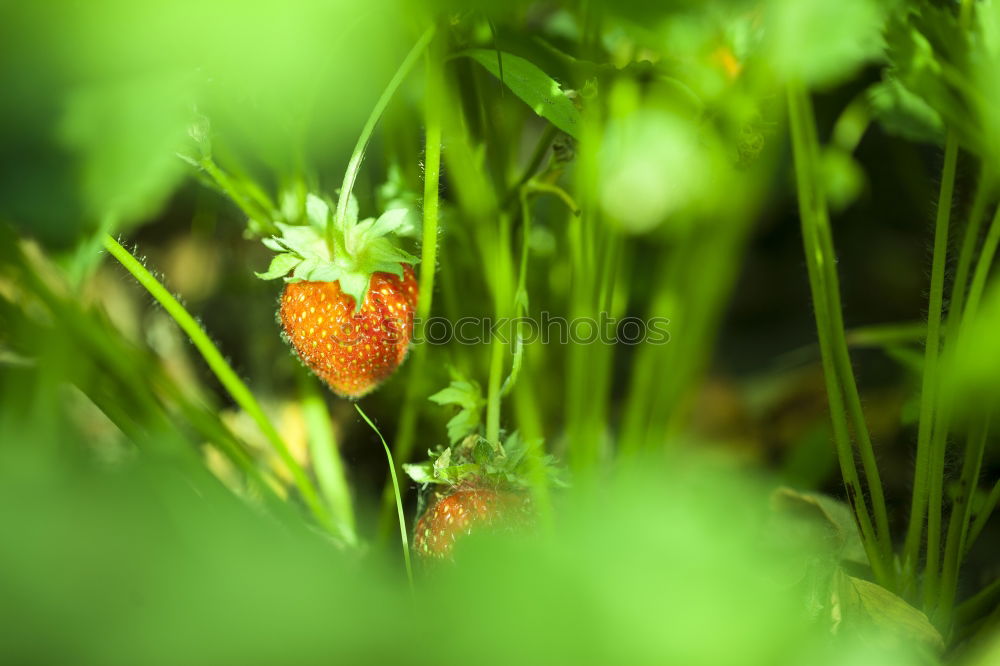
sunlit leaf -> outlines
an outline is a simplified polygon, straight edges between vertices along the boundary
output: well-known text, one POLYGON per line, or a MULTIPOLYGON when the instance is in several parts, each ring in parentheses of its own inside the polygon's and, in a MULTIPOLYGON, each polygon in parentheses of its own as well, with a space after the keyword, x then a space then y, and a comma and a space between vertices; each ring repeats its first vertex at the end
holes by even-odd
MULTIPOLYGON (((571 136, 578 137, 581 123, 580 112, 565 93, 559 83, 529 61, 509 53, 500 52, 499 57, 502 61, 502 83, 519 98, 531 107, 534 112, 571 136)), ((501 72, 498 52, 487 50, 470 50, 462 53, 480 64, 497 78, 501 78, 501 72)))

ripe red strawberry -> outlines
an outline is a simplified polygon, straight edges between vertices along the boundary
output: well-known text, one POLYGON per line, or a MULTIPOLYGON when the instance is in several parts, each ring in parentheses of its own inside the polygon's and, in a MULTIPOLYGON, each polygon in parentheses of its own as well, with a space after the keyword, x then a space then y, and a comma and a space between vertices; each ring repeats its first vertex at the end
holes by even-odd
POLYGON ((504 490, 466 485, 462 485, 441 496, 428 507, 415 525, 413 547, 417 555, 426 558, 449 558, 456 541, 476 529, 518 528, 530 524, 533 518, 530 496, 525 491, 504 490))
POLYGON ((349 204, 345 218, 338 223, 332 219, 330 205, 310 194, 307 200, 308 225, 276 224, 282 235, 266 239, 264 245, 279 252, 266 273, 257 275, 263 279, 285 278, 287 284, 281 296, 279 316, 286 337, 304 364, 322 379, 339 395, 357 399, 375 388, 404 361, 411 337, 418 290, 412 265, 417 259, 392 244, 387 236, 406 224, 407 210, 392 209, 377 219, 358 221, 356 203, 349 204))
POLYGON ((392 373, 404 361, 412 334, 414 310, 416 306, 418 289, 415 274, 410 266, 404 264, 402 280, 392 274, 380 272, 373 274, 365 300, 359 313, 355 313, 355 299, 341 290, 339 282, 302 281, 287 284, 282 294, 280 308, 280 319, 287 338, 303 362, 338 394, 350 398, 358 398, 372 390, 392 373))

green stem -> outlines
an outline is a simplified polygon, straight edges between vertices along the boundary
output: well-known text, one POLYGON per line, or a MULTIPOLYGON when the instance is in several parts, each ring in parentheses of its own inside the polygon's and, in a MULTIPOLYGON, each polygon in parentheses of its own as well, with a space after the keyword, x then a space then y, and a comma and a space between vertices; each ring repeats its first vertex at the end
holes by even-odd
POLYGON ((973 258, 980 235, 990 196, 992 178, 985 169, 981 169, 969 220, 964 232, 949 303, 946 333, 947 338, 953 341, 958 333, 958 327, 961 315, 964 310, 973 258))
POLYGON ((959 339, 963 337, 963 330, 967 328, 978 313, 978 308, 985 290, 991 267, 1000 243, 1000 208, 998 208, 992 220, 977 263, 969 293, 965 310, 962 314, 962 321, 959 339))
POLYGON ((985 615, 995 608, 1000 601, 1000 577, 981 589, 974 595, 958 606, 956 610, 956 624, 963 625, 973 622, 985 615))
POLYGON ((994 485, 973 520, 965 543, 964 554, 967 554, 977 540, 1000 501, 1000 479, 994 485))
POLYGON ((494 443, 499 443, 500 423, 501 388, 504 353, 506 344, 498 338, 492 341, 488 386, 487 403, 486 434, 487 441, 494 443))
MULTIPOLYGON (((961 315, 961 321, 955 344, 959 347, 963 346, 969 328, 977 313, 1000 241, 1000 208, 993 217, 976 266, 965 307, 961 315)), ((965 553, 978 537, 991 513, 1000 499, 1000 482, 997 482, 986 503, 973 522, 966 541, 965 553)))
POLYGON ((400 85, 412 68, 423 51, 431 41, 435 32, 435 26, 431 25, 421 36, 411 49, 376 103, 363 128, 350 159, 343 181, 338 199, 334 224, 330 226, 331 242, 334 231, 344 227, 348 203, 365 151, 377 124, 386 107, 400 85))
POLYGON ((203 157, 200 163, 203 170, 211 177, 214 182, 240 209, 248 217, 259 223, 266 232, 272 234, 278 234, 279 231, 266 208, 262 209, 250 196, 246 195, 230 176, 217 166, 211 157, 203 157))
MULTIPOLYGON (((927 518, 926 559, 924 573, 924 608, 931 608, 938 592, 942 518, 945 457, 949 420, 938 397, 943 297, 950 219, 958 153, 958 142, 955 132, 949 132, 946 142, 944 163, 937 210, 928 313, 928 326, 922 386, 920 418, 918 432, 918 457, 921 448, 926 448, 927 518)), ((919 514, 910 518, 920 520, 919 514)), ((907 547, 912 547, 908 538, 907 547)))
POLYGON ((424 169, 423 220, 420 286, 420 297, 417 308, 417 317, 423 322, 430 316, 436 268, 439 207, 439 187, 441 160, 441 139, 442 135, 441 118, 441 91, 444 84, 441 80, 440 65, 428 59, 427 68, 427 97, 425 103, 425 123, 426 131, 424 169))
POLYGON ((887 519, 876 468, 867 469, 869 485, 881 534, 875 532, 862 488, 851 444, 845 402, 846 393, 862 449, 862 460, 874 462, 870 441, 862 434, 866 432, 847 352, 847 346, 840 308, 835 263, 826 204, 819 180, 818 147, 810 102, 806 90, 793 84, 787 92, 804 245, 816 320, 835 441, 843 478, 859 525, 862 538, 876 578, 884 584, 892 580, 886 557, 887 550, 887 519))
POLYGON ((413 579, 407 532, 398 480, 392 455, 389 447, 379 430, 357 403, 355 408, 364 420, 375 432, 383 445, 387 458, 395 496, 400 535, 404 561, 408 580, 412 591, 413 579))
POLYGON ((109 235, 104 236, 104 246, 160 304, 188 336, 219 380, 235 401, 256 423, 289 471, 304 501, 319 523, 326 529, 332 529, 332 523, 328 512, 321 501, 316 489, 301 466, 293 457, 284 441, 269 420, 261 407, 246 385, 226 361, 218 349, 194 318, 160 282, 134 257, 109 235))
POLYGON ((519 197, 523 187, 529 182, 540 166, 550 146, 558 131, 554 125, 548 124, 542 134, 534 149, 533 153, 524 172, 504 198, 501 206, 505 208, 514 201, 515 197, 519 197))
POLYGON ((966 444, 964 460, 958 488, 958 493, 952 508, 946 541, 937 612, 938 617, 947 619, 950 615, 956 592, 958 575, 970 523, 972 495, 977 488, 989 426, 988 419, 983 419, 974 426, 966 444))

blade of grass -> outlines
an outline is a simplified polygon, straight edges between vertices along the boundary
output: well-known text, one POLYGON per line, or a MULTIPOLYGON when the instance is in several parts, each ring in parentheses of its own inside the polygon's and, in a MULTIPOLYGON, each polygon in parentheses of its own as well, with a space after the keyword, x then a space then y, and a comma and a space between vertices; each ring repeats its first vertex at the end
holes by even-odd
POLYGON ((313 466, 320 489, 331 512, 331 519, 339 535, 348 546, 358 546, 353 503, 347 478, 328 409, 322 394, 317 388, 315 380, 304 371, 299 371, 299 380, 301 396, 300 402, 308 432, 308 445, 313 466))
POLYGON ((294 459, 287 446, 249 389, 227 362, 221 353, 194 318, 179 302, 146 268, 109 234, 104 237, 104 247, 160 304, 188 336, 218 379, 239 406, 252 418, 288 469, 303 500, 319 524, 328 530, 333 528, 329 515, 314 486, 299 463, 294 459))
POLYGON ((391 476, 395 497, 403 557, 408 581, 412 591, 413 585, 413 578, 406 524, 404 516, 400 491, 394 461, 389 447, 379 430, 358 404, 354 407, 364 420, 380 439, 385 451, 391 476))

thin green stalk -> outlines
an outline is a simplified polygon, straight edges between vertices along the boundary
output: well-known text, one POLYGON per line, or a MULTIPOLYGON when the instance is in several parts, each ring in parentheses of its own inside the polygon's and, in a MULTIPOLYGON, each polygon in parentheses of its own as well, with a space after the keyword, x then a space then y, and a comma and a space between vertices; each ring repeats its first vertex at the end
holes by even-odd
POLYGON ((417 305, 417 316, 423 323, 430 316, 436 269, 439 208, 439 188, 441 161, 442 116, 441 107, 442 83, 439 63, 427 60, 427 95, 425 103, 425 137, 422 248, 420 282, 420 298, 417 305))
MULTIPOLYGON (((839 280, 836 268, 836 253, 825 201, 822 197, 822 187, 817 187, 822 203, 822 214, 816 216, 817 234, 823 255, 828 259, 820 264, 824 273, 833 339, 834 360, 843 390, 849 416, 852 422, 872 505, 878 539, 886 562, 892 562, 892 542, 882 484, 868 427, 857 386, 846 338, 846 328, 843 318, 839 280)), ((819 144, 809 96, 805 94, 801 97, 807 122, 804 128, 816 164, 819 158, 819 144)))
POLYGON ((494 443, 499 442, 500 424, 501 386, 503 371, 503 363, 506 344, 498 338, 492 342, 488 383, 486 418, 486 440, 494 443))
POLYGON ((1000 479, 994 485, 990 492, 975 516, 968 533, 968 536, 965 542, 964 554, 967 554, 977 540, 991 516, 1000 502, 1000 479))
POLYGON ((540 166, 558 130, 554 125, 547 124, 543 132, 523 173, 504 198, 501 206, 505 208, 516 199, 515 198, 520 196, 523 186, 529 182, 540 166))
MULTIPOLYGON (((788 91, 788 102, 804 244, 811 289, 837 452, 849 498, 858 520, 863 542, 877 579, 885 584, 891 581, 891 573, 886 555, 887 528, 881 535, 874 529, 854 458, 846 410, 850 406, 855 423, 855 430, 860 435, 866 431, 859 407, 860 403, 846 351, 847 346, 839 300, 836 273, 827 209, 818 174, 818 147, 811 107, 806 90, 794 84, 788 91), (845 393, 849 404, 845 406, 845 393)), ((884 503, 880 504, 881 490, 877 475, 869 474, 869 490, 876 505, 876 521, 887 526, 884 503)), ((870 441, 861 435, 862 459, 874 461, 870 441)))
POLYGON ((227 362, 221 353, 194 318, 160 282, 137 260, 110 235, 105 235, 104 246, 160 304, 188 336, 223 386, 242 409, 253 419, 290 472, 294 482, 305 503, 319 523, 326 529, 332 529, 331 519, 314 486, 299 463, 294 459, 287 446, 249 389, 227 362))
POLYGON ((432 24, 421 36, 411 49, 376 103, 364 126, 353 151, 346 170, 338 199, 334 223, 331 227, 331 238, 334 228, 342 228, 345 222, 348 203, 365 151, 377 124, 389 102, 424 50, 434 37, 436 27, 432 24))
POLYGON ((408 580, 412 591, 413 585, 413 577, 407 532, 398 480, 392 455, 389 447, 379 430, 357 403, 355 409, 378 436, 384 448, 387 458, 395 496, 402 550, 408 580))
POLYGON ((267 233, 278 234, 279 230, 275 225, 271 215, 266 206, 262 208, 260 203, 255 201, 249 196, 234 182, 230 176, 217 166, 211 157, 207 156, 200 160, 200 166, 211 178, 214 183, 236 204, 245 215, 260 224, 267 233))
POLYGON ((955 597, 959 570, 964 552, 970 521, 972 495, 977 488, 989 426, 988 419, 983 419, 974 426, 966 444, 964 460, 958 487, 958 493, 952 508, 946 540, 940 587, 940 596, 937 602, 937 611, 938 617, 946 618, 950 616, 955 597))
MULTIPOLYGON (((992 264, 1000 242, 1000 208, 998 208, 992 220, 978 260, 969 291, 966 308, 962 315, 961 329, 966 329, 978 312, 978 308, 985 290, 992 264)), ((959 339, 964 335, 960 329, 959 339)))
POLYGON ((971 268, 990 196, 992 178, 984 167, 980 172, 977 188, 969 218, 964 232, 949 303, 946 336, 952 340, 957 336, 960 317, 964 310, 971 268))
POLYGON ((322 394, 317 388, 315 380, 303 371, 299 373, 302 396, 301 403, 303 414, 308 430, 308 442, 311 460, 320 489, 331 512, 331 517, 339 535, 347 545, 355 547, 358 543, 353 504, 350 489, 328 409, 322 394))
POLYGON ((995 609, 1000 602, 1000 577, 979 590, 976 594, 959 605, 956 610, 956 624, 963 625, 973 622, 995 609))
MULTIPOLYGON (((480 242, 485 266, 490 267, 495 308, 495 316, 499 322, 509 317, 515 305, 514 300, 515 290, 513 282, 513 269, 510 239, 510 216, 503 212, 499 217, 499 221, 494 234, 484 231, 480 242)), ((486 421, 486 439, 491 442, 499 442, 503 371, 505 351, 508 343, 499 337, 492 342, 487 390, 486 421)))
MULTIPOLYGON (((949 132, 946 142, 945 155, 936 221, 928 315, 928 330, 925 353, 918 438, 918 457, 922 446, 927 449, 927 533, 923 591, 925 608, 930 608, 937 596, 940 571, 942 514, 945 458, 949 421, 938 399, 942 315, 943 305, 944 277, 946 266, 950 219, 958 153, 958 142, 955 132, 949 132)), ((920 517, 911 515, 911 520, 920 517)), ((909 538, 906 545, 910 546, 909 538)))
MULTIPOLYGON (((1000 208, 998 208, 992 220, 976 266, 965 309, 962 316, 956 343, 961 346, 971 323, 976 316, 1000 241, 1000 208)), ((1000 499, 1000 482, 998 482, 991 493, 985 505, 975 518, 970 529, 966 545, 966 551, 978 537, 991 513, 1000 499)))

